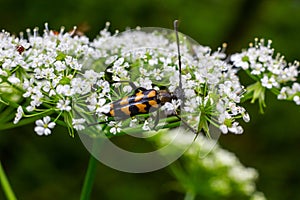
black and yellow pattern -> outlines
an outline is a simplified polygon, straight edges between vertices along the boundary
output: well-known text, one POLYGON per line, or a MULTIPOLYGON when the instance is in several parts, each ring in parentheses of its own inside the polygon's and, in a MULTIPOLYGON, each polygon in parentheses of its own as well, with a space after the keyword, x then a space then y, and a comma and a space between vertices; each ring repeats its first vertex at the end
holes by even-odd
POLYGON ((135 90, 133 95, 124 97, 121 99, 114 102, 110 104, 110 111, 111 112, 107 113, 107 116, 115 117, 117 119, 125 119, 139 114, 143 114, 156 111, 161 105, 161 103, 158 97, 158 93, 156 90, 152 89, 147 90, 147 89, 140 87, 135 90))

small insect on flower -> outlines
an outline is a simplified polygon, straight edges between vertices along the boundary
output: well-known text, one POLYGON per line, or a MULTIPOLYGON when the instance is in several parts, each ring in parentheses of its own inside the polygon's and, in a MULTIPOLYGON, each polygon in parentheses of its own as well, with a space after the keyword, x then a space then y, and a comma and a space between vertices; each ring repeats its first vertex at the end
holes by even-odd
MULTIPOLYGON (((142 114, 147 114, 156 111, 160 108, 165 105, 168 107, 172 106, 173 110, 172 115, 176 116, 193 132, 197 134, 197 132, 184 121, 178 114, 179 113, 175 110, 182 105, 183 92, 182 88, 181 65, 181 59, 179 43, 178 30, 178 22, 176 19, 174 22, 174 28, 176 36, 177 48, 178 64, 179 86, 174 92, 170 92, 166 90, 147 89, 143 87, 136 87, 134 83, 130 82, 128 83, 134 90, 133 94, 129 96, 126 96, 109 104, 110 109, 103 113, 105 115, 109 117, 114 117, 115 120, 124 120, 131 117, 142 114)), ((159 119, 157 115, 154 127, 158 124, 159 119)), ((115 83, 120 83, 123 81, 115 81, 115 83)), ((113 131, 115 132, 115 128, 113 131)), ((157 70, 154 71, 157 72, 157 70)))
POLYGON ((120 120, 135 116, 139 114, 143 114, 156 111, 159 108, 166 103, 178 98, 174 94, 164 90, 157 91, 154 89, 148 89, 150 90, 140 87, 136 89, 135 88, 134 94, 130 96, 127 96, 110 104, 110 108, 109 112, 104 114, 110 117, 114 117, 119 120, 120 120))
POLYGON ((19 53, 20 54, 22 54, 25 50, 24 46, 20 45, 18 45, 17 44, 16 49, 19 53))

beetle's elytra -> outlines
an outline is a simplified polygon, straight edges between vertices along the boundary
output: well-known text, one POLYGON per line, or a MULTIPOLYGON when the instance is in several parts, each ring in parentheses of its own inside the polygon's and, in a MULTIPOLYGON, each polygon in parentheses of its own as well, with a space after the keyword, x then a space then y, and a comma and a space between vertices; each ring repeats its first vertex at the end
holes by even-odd
POLYGON ((127 119, 127 118, 135 116, 139 114, 143 114, 153 112, 155 111, 167 102, 171 102, 173 99, 177 99, 177 97, 171 93, 165 90, 161 90, 157 91, 153 89, 147 89, 140 87, 134 91, 134 93, 130 96, 123 97, 123 98, 111 103, 110 106, 110 111, 105 115, 113 117, 116 119, 127 119))

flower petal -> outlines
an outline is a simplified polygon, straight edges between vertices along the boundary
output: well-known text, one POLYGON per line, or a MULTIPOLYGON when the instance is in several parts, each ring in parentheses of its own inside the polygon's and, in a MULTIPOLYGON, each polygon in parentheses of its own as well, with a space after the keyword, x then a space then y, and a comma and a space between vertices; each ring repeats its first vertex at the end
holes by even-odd
POLYGON ((54 128, 56 124, 54 123, 56 122, 52 122, 48 124, 48 127, 52 129, 54 128))
POLYGON ((40 127, 44 126, 44 124, 43 120, 39 119, 41 120, 38 120, 35 122, 37 126, 41 126, 40 127))
POLYGON ((39 135, 43 135, 44 133, 44 128, 39 126, 38 126, 34 128, 34 131, 39 135))
POLYGON ((47 128, 44 130, 44 134, 47 135, 51 134, 51 130, 48 128, 47 128))
POLYGON ((45 116, 44 118, 43 116, 43 120, 45 124, 48 124, 50 122, 51 118, 49 116, 45 116))

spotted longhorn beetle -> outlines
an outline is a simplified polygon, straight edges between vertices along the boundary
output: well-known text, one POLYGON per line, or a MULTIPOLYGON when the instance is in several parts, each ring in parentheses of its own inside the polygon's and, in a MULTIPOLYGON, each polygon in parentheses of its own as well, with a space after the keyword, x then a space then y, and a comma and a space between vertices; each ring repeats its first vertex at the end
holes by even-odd
MULTIPOLYGON (((177 47, 178 57, 179 83, 179 87, 175 89, 174 93, 164 90, 146 89, 142 87, 137 88, 132 82, 126 81, 114 81, 114 83, 128 82, 133 89, 134 89, 134 93, 130 96, 126 96, 118 100, 111 103, 110 106, 110 111, 107 113, 102 113, 109 117, 113 117, 118 120, 123 120, 141 114, 145 114, 156 111, 167 102, 172 102, 172 100, 180 100, 182 107, 183 103, 183 97, 184 97, 182 89, 181 68, 181 58, 179 42, 178 31, 178 20, 174 20, 174 29, 176 36, 177 47)), ((180 117, 176 111, 174 111, 174 115, 188 128, 193 132, 197 134, 197 132, 190 126, 180 117)), ((158 123, 158 116, 155 122, 155 127, 158 123)))

